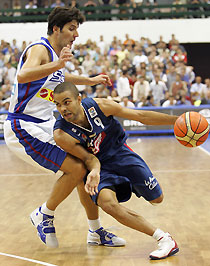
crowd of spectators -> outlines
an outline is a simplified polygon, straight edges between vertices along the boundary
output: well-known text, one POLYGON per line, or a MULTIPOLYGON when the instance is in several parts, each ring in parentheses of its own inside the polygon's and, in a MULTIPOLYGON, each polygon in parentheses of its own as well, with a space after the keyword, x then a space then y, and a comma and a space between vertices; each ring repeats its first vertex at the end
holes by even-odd
MULTIPOLYGON (((166 1, 158 0, 81 0, 83 1, 75 0, 12 0, 9 4, 7 0, 3 5, 4 13, 1 14, 8 17, 20 17, 21 13, 18 9, 26 9, 35 10, 22 13, 22 14, 27 15, 46 15, 50 13, 49 8, 68 6, 76 6, 77 8, 84 7, 95 7, 100 6, 105 8, 101 11, 101 7, 97 12, 103 12, 99 14, 106 14, 100 18, 104 20, 109 19, 150 19, 154 18, 158 19, 163 18, 167 18, 167 14, 173 14, 173 16, 170 15, 169 18, 199 18, 208 17, 210 14, 204 14, 205 11, 210 11, 210 0, 170 0, 166 1), (161 7, 157 5, 161 4, 168 4, 173 4, 173 7, 161 7), (49 10, 38 12, 35 11, 36 8, 44 8, 49 10), (12 8, 18 11, 13 13, 10 11, 6 12, 6 10, 12 8), (191 6, 187 7, 181 6, 184 4, 190 4, 191 6), (121 16, 116 18, 116 14, 120 14, 121 16), (208 4, 202 7, 200 4, 208 4), (163 16, 159 16, 160 13, 163 13, 163 16), (106 16, 110 14, 110 17, 106 16)), ((88 17, 87 15, 96 15, 96 11, 90 9, 83 12, 90 20, 94 20, 94 16, 88 17)))
MULTIPOLYGON (((115 35, 111 43, 107 43, 101 34, 97 43, 87 39, 86 44, 79 44, 75 45, 73 50, 74 58, 66 64, 66 71, 73 74, 92 77, 101 73, 107 73, 111 80, 112 86, 108 87, 104 85, 90 86, 80 85, 78 88, 83 97, 100 97, 112 99, 124 106, 129 107, 139 107, 150 106, 157 107, 161 106, 165 107, 179 105, 191 105, 210 104, 210 79, 206 78, 203 82, 201 77, 196 75, 193 70, 193 66, 187 65, 187 54, 185 49, 172 33, 170 42, 166 43, 161 35, 157 42, 153 43, 147 38, 142 37, 138 40, 132 40, 127 33, 124 40, 119 40, 115 35)), ((21 54, 27 43, 23 41, 21 47, 18 46, 15 38, 11 44, 1 39, 0 48, 0 110, 4 111, 8 110, 9 100, 12 90, 18 62, 21 54)))

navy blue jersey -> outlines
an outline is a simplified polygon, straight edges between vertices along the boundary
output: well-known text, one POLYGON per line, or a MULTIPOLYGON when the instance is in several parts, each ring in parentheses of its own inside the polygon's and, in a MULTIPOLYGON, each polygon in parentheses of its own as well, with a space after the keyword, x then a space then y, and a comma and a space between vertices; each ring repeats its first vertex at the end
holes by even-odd
POLYGON ((116 154, 119 149, 126 141, 127 137, 120 123, 112 116, 106 117, 99 107, 97 103, 91 98, 86 98, 82 100, 82 104, 83 108, 90 125, 91 129, 87 129, 77 125, 73 123, 68 122, 61 116, 59 116, 55 124, 54 129, 61 129, 65 132, 69 134, 74 138, 79 140, 82 146, 90 152, 94 154, 101 161, 107 160, 111 157, 116 154))

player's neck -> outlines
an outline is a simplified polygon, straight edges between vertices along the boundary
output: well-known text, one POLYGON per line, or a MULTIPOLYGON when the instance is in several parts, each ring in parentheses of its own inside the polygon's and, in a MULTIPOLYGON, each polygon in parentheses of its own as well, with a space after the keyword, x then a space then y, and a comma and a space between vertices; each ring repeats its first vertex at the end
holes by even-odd
POLYGON ((90 124, 87 118, 83 108, 81 108, 81 111, 79 117, 78 115, 78 120, 74 123, 86 129, 90 129, 90 124))
POLYGON ((53 36, 48 36, 48 38, 47 38, 50 44, 53 48, 55 52, 58 56, 59 57, 61 50, 58 46, 56 42, 56 41, 53 36))

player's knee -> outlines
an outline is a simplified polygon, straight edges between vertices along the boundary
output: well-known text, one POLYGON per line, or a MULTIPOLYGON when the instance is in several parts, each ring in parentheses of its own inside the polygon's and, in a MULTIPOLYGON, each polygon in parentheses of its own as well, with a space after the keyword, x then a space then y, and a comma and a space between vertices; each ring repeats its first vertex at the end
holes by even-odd
POLYGON ((162 193, 159 197, 149 202, 153 205, 160 204, 163 200, 164 197, 162 193))
POLYGON ((113 201, 104 201, 106 202, 102 202, 100 205, 101 208, 107 213, 111 215, 112 215, 116 212, 117 212, 119 204, 117 202, 113 201))

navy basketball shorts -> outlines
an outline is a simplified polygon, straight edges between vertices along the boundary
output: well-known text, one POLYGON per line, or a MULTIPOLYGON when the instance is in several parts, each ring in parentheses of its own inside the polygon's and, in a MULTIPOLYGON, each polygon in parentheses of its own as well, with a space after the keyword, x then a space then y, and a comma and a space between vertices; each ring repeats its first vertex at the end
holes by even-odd
MULTIPOLYGON (((115 191, 117 198, 119 202, 124 202, 129 200, 133 192, 138 197, 143 197, 146 201, 151 201, 159 197, 163 193, 158 182, 143 159, 137 154, 133 151, 125 144, 119 149, 116 155, 111 157, 108 161, 101 163, 100 182, 98 188, 99 193, 104 188, 108 188, 115 191)), ((97 200, 98 194, 91 196, 92 200, 97 204, 97 200)))

